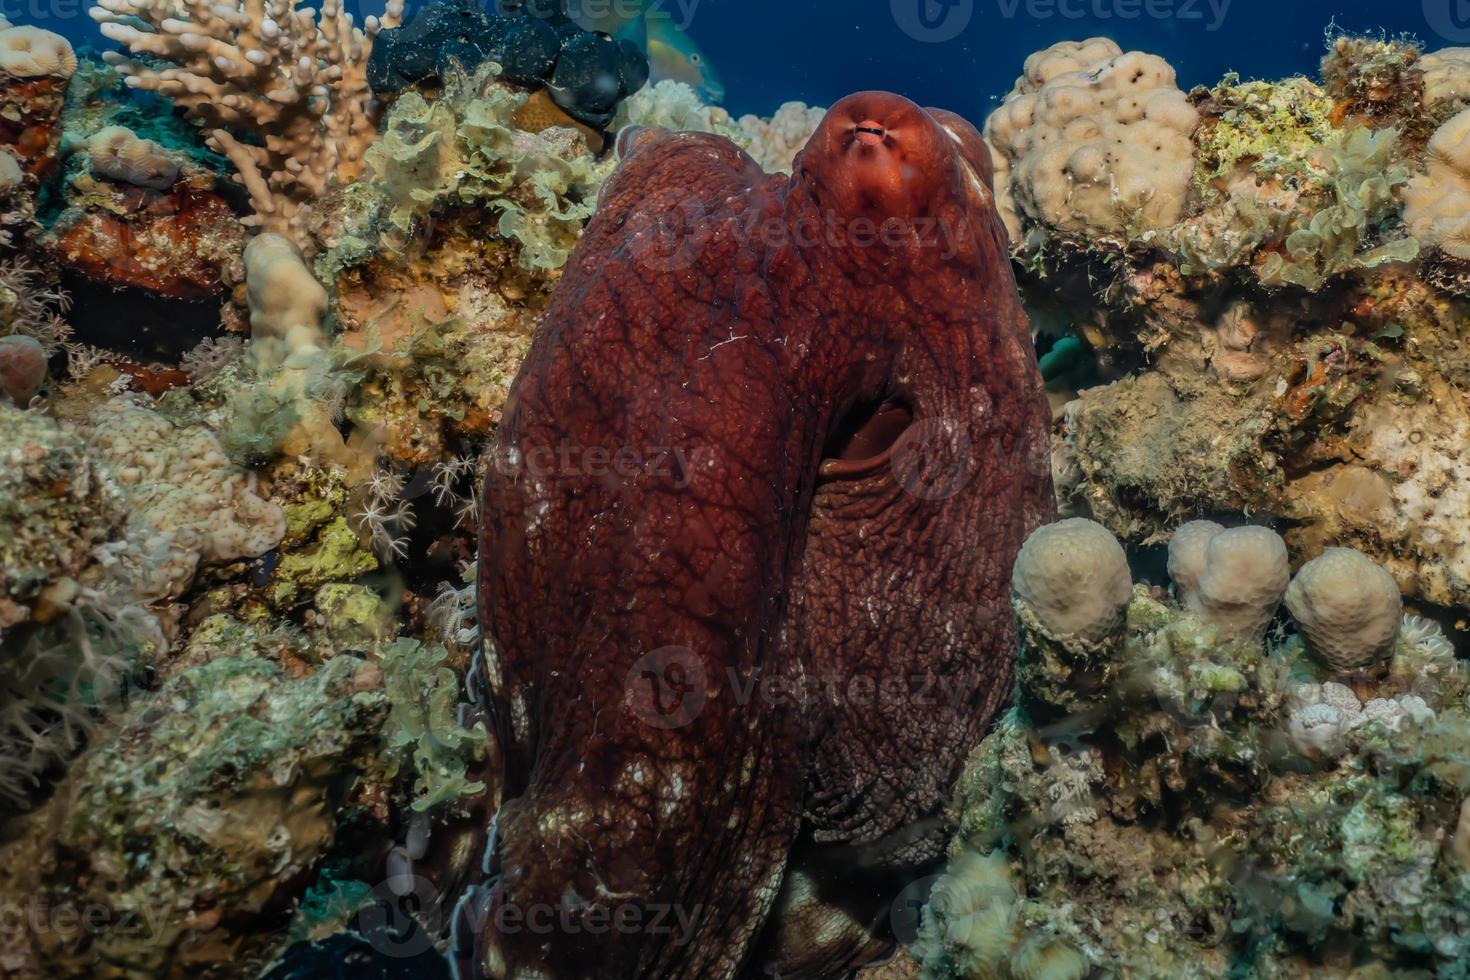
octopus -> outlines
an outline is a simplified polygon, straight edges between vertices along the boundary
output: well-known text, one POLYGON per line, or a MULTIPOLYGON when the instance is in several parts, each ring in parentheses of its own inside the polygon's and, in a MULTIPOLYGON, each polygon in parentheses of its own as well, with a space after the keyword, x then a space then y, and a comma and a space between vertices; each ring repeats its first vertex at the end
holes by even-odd
POLYGON ((453 959, 459 976, 501 978, 840 978, 892 953, 891 901, 941 858, 949 831, 944 808, 960 767, 1010 693, 1017 639, 1009 599, 1010 567, 1026 534, 1055 517, 1048 459, 1049 411, 992 193, 990 159, 978 132, 959 116, 872 91, 837 102, 795 162, 793 175, 765 174, 736 144, 715 135, 633 128, 618 135, 619 164, 557 288, 514 385, 485 487, 476 597, 486 648, 478 670, 501 780, 479 880, 455 912, 453 959))

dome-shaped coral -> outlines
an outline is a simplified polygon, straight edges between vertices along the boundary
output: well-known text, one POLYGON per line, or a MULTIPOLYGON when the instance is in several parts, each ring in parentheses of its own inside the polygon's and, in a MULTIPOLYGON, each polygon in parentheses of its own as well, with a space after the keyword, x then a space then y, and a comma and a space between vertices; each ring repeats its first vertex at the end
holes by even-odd
POLYGON ((47 373, 47 361, 43 346, 33 337, 22 335, 0 336, 0 394, 22 407, 26 406, 41 389, 47 373))
POLYGON ((52 76, 69 79, 77 70, 78 60, 69 41, 61 35, 32 26, 25 25, 0 29, 0 71, 19 77, 33 77, 52 76))
POLYGON ((1055 937, 1038 934, 1027 939, 1014 954, 1009 964, 1009 975, 1012 980, 1081 980, 1089 974, 1090 962, 1085 955, 1069 942, 1055 937))
POLYGON ((140 138, 130 130, 121 126, 109 126, 95 133, 87 143, 92 171, 97 175, 138 186, 159 190, 168 190, 178 178, 179 166, 162 145, 153 141, 140 138))
POLYGON ((1204 570, 1206 549, 1213 538, 1225 528, 1214 521, 1196 520, 1184 524, 1175 530, 1168 547, 1168 574, 1182 595, 1197 592, 1199 579, 1204 570))
POLYGON ((1404 219, 1411 233, 1424 244, 1435 246, 1454 259, 1470 260, 1470 110, 1465 110, 1446 121, 1435 133, 1428 145, 1427 172, 1414 178, 1403 192, 1404 219))
POLYGON ((1141 52, 1123 52, 1108 39, 1095 38, 1082 42, 1063 42, 1028 57, 1024 74, 1002 105, 986 120, 985 135, 996 153, 996 190, 1011 238, 1019 240, 1022 216, 1054 229, 1075 233, 1116 234, 1171 225, 1182 217, 1194 164, 1194 149, 1190 137, 1200 117, 1176 86, 1174 70, 1159 57, 1141 52))
POLYGON ((1223 529, 1208 522, 1193 522, 1180 528, 1170 546, 1170 571, 1186 605, 1204 622, 1217 627, 1227 635, 1250 642, 1261 642, 1265 630, 1280 603, 1290 578, 1286 547, 1279 535, 1266 528, 1251 526, 1223 529))
POLYGON ((1402 599, 1392 575, 1357 550, 1348 548, 1327 548, 1322 555, 1303 565, 1285 593, 1286 605, 1313 654, 1329 668, 1340 672, 1372 667, 1391 656, 1401 623, 1402 599))
POLYGON ((1102 525, 1084 518, 1071 518, 1038 528, 1025 541, 1013 567, 1012 585, 1016 598, 1048 633, 1058 638, 1077 637, 1092 643, 1103 639, 1118 627, 1133 589, 1126 556, 1116 538, 1102 525))

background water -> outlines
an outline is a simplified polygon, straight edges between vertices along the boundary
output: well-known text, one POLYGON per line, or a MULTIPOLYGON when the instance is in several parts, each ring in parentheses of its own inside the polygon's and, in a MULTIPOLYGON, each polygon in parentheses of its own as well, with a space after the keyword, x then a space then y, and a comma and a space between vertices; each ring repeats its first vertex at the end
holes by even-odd
MULTIPOLYGON (((728 90, 726 104, 733 113, 768 113, 786 99, 824 105, 861 88, 881 88, 900 92, 922 103, 950 108, 978 122, 1013 82, 1026 55, 1059 40, 1105 34, 1124 47, 1161 54, 1176 67, 1182 87, 1214 82, 1227 70, 1262 79, 1315 71, 1330 24, 1356 33, 1372 30, 1415 35, 1430 49, 1470 42, 1470 0, 1408 0, 1402 3, 1311 0, 849 0, 655 0, 688 30, 717 68, 728 90)), ((0 0, 0 11, 17 23, 33 23, 67 35, 77 44, 106 45, 86 14, 86 0, 0 0)), ((369 14, 381 10, 381 0, 346 0, 353 8, 369 14)))

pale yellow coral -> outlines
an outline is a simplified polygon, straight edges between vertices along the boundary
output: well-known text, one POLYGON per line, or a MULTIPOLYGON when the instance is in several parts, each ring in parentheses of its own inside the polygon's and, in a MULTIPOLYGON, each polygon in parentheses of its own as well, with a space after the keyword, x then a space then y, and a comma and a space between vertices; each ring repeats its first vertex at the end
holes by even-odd
POLYGON ((1089 642, 1099 642, 1122 626, 1123 614, 1132 593, 1132 581, 1125 552, 1115 537, 1099 523, 1083 518, 1070 518, 1037 528, 1025 541, 1013 566, 1012 587, 1016 598, 1050 634, 1059 638, 1078 637, 1089 642))
POLYGON ((1266 629, 1279 606, 1290 577, 1286 545, 1279 535, 1267 528, 1248 526, 1225 529, 1207 520, 1187 523, 1176 532, 1169 551, 1169 569, 1185 603, 1202 621, 1218 628, 1226 635, 1259 644, 1266 629))
POLYGON ((395 26, 401 17, 402 0, 389 0, 383 19, 369 17, 363 28, 357 28, 339 0, 324 0, 319 12, 300 6, 300 0, 236 0, 232 3, 195 0, 100 0, 90 11, 105 36, 126 46, 133 55, 168 62, 170 67, 110 51, 104 58, 124 75, 128 85, 172 98, 192 121, 211 128, 210 145, 231 160, 256 212, 246 223, 293 237, 303 248, 310 245, 311 204, 337 182, 349 182, 361 172, 364 152, 376 138, 376 106, 365 79, 371 40, 381 28, 395 26), (248 133, 259 137, 259 145, 236 137, 248 133))
POLYGON ((32 26, 26 25, 0 28, 0 71, 18 77, 33 77, 52 76, 69 79, 77 69, 78 61, 70 42, 60 35, 32 26))
POLYGON ((283 236, 267 233, 253 239, 245 250, 247 294, 252 332, 252 351, 259 365, 266 368, 309 358, 320 351, 324 343, 322 327, 328 304, 326 291, 310 272, 295 245, 283 236))
POLYGON ((87 143, 92 173, 115 180, 157 190, 165 190, 173 186, 178 176, 179 166, 163 146, 153 141, 140 138, 130 130, 121 126, 109 126, 96 133, 87 143))
POLYGON ((768 119, 749 114, 740 117, 738 123, 748 141, 747 152, 768 172, 790 172, 795 155, 802 149, 826 114, 825 108, 811 107, 801 102, 786 102, 768 119))
POLYGON ((150 600, 181 595, 190 585, 198 565, 261 555, 278 545, 288 527, 279 505, 258 495, 256 475, 232 466, 212 432, 201 425, 179 427, 157 413, 124 397, 101 404, 92 412, 88 454, 103 465, 122 490, 129 514, 125 540, 99 549, 98 557, 131 592, 131 600, 150 600))
POLYGON ((1020 240, 1025 221, 1069 233, 1125 234, 1172 225, 1183 217, 1194 164, 1194 148, 1190 137, 1200 117, 1176 86, 1174 70, 1159 57, 1137 51, 1124 53, 1108 39, 1095 38, 1082 42, 1063 42, 1029 57, 1015 88, 986 122, 985 134, 995 156, 997 200, 1012 240, 1020 240))
POLYGON ((1285 602, 1313 654, 1329 668, 1340 671, 1358 670, 1384 662, 1392 655, 1400 626, 1403 607, 1399 589, 1391 574, 1356 549, 1332 547, 1302 566, 1286 591, 1285 602))
POLYGON ((1464 103, 1470 100, 1470 47, 1449 47, 1427 54, 1420 59, 1419 66, 1423 70, 1424 84, 1423 102, 1427 106, 1452 102, 1464 103))

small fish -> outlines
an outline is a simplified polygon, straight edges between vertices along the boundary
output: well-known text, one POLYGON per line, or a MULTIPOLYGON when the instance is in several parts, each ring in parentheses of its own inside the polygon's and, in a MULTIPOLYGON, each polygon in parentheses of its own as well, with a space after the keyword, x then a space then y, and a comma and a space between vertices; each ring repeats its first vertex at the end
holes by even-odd
POLYGON ((647 38, 645 47, 650 67, 650 80, 655 83, 666 78, 690 84, 708 103, 717 104, 723 101, 725 94, 724 87, 712 65, 688 34, 679 28, 668 14, 661 12, 652 12, 643 19, 647 38))
POLYGON ((634 42, 646 53, 650 67, 650 82, 655 83, 667 79, 688 83, 707 101, 713 104, 721 102, 725 95, 724 86, 707 58, 676 20, 671 0, 569 0, 566 12, 580 27, 634 42))

